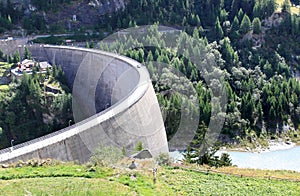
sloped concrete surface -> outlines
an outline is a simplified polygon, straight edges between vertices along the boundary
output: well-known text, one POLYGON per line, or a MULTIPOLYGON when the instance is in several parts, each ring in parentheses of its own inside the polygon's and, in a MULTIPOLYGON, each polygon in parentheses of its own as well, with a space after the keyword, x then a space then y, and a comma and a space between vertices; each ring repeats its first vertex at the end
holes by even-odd
MULTIPOLYGON (((77 161, 81 163, 87 162, 95 149, 100 145, 112 145, 119 148, 125 147, 128 152, 133 152, 134 147, 140 140, 154 157, 163 152, 168 152, 168 147, 165 130, 162 117, 156 97, 148 72, 144 66, 133 60, 119 55, 95 50, 62 46, 36 45, 28 47, 36 61, 47 61, 62 67, 64 71, 69 85, 73 90, 73 108, 74 118, 77 123, 72 126, 45 136, 16 146, 12 149, 8 148, 0 151, 0 162, 14 162, 20 160, 26 160, 34 158, 51 158, 66 161, 77 161)), ((18 50, 22 54, 23 48, 19 46, 18 50)))

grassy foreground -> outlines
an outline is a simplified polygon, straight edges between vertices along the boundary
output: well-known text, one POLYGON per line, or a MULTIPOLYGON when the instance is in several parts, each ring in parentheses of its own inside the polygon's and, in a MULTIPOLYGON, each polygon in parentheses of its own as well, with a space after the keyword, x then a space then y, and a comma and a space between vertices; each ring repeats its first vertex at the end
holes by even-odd
POLYGON ((58 165, 34 167, 29 166, 17 168, 0 169, 0 195, 300 195, 300 183, 286 180, 265 179, 258 177, 242 177, 238 176, 194 171, 189 169, 175 168, 158 168, 157 182, 154 184, 151 168, 133 171, 126 169, 115 169, 99 167, 90 167, 72 164, 58 164, 58 165))

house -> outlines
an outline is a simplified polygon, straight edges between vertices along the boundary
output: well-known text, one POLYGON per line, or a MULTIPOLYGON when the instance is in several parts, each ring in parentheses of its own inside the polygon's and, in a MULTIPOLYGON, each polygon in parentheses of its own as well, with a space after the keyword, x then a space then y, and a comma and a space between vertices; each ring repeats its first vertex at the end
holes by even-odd
POLYGON ((52 66, 47 62, 46 61, 42 62, 36 62, 32 60, 26 59, 21 62, 19 62, 17 63, 17 67, 11 70, 11 74, 12 78, 16 78, 18 80, 22 77, 23 73, 32 74, 34 66, 35 68, 36 66, 37 73, 46 73, 47 71, 47 69, 52 69, 52 66))

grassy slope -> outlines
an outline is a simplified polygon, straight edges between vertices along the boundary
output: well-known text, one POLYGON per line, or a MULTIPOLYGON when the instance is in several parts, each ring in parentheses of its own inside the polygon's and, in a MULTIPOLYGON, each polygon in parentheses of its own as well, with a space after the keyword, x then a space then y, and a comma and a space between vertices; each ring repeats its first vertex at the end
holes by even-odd
POLYGON ((106 181, 102 179, 93 179, 71 178, 64 177, 59 179, 55 178, 44 178, 26 179, 6 181, 0 181, 0 187, 2 187, 0 193, 2 195, 79 195, 87 195, 91 194, 96 195, 111 195, 130 194, 131 192, 129 188, 119 183, 115 182, 106 181))
POLYGON ((260 195, 296 195, 300 195, 300 189, 299 182, 295 182, 263 179, 261 178, 251 178, 211 173, 202 173, 188 170, 167 168, 158 168, 158 179, 156 184, 153 183, 151 170, 132 171, 115 169, 99 168, 92 170, 83 166, 67 164, 69 165, 65 165, 34 167, 26 167, 20 168, 0 169, 0 195, 95 195, 188 195, 260 195), (130 174, 135 174, 136 180, 130 180, 130 174))

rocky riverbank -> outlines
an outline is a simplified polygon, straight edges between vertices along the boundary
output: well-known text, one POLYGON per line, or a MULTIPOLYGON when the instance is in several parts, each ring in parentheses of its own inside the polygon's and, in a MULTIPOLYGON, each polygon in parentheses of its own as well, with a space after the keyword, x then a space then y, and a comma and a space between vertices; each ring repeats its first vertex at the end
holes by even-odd
POLYGON ((276 151, 280 150, 284 150, 292 148, 296 146, 296 143, 288 141, 286 141, 282 139, 278 139, 276 140, 268 140, 268 145, 267 147, 259 146, 255 148, 245 147, 246 148, 240 147, 236 147, 238 148, 232 147, 223 147, 222 146, 221 151, 231 151, 248 152, 259 152, 257 153, 263 152, 276 151))

